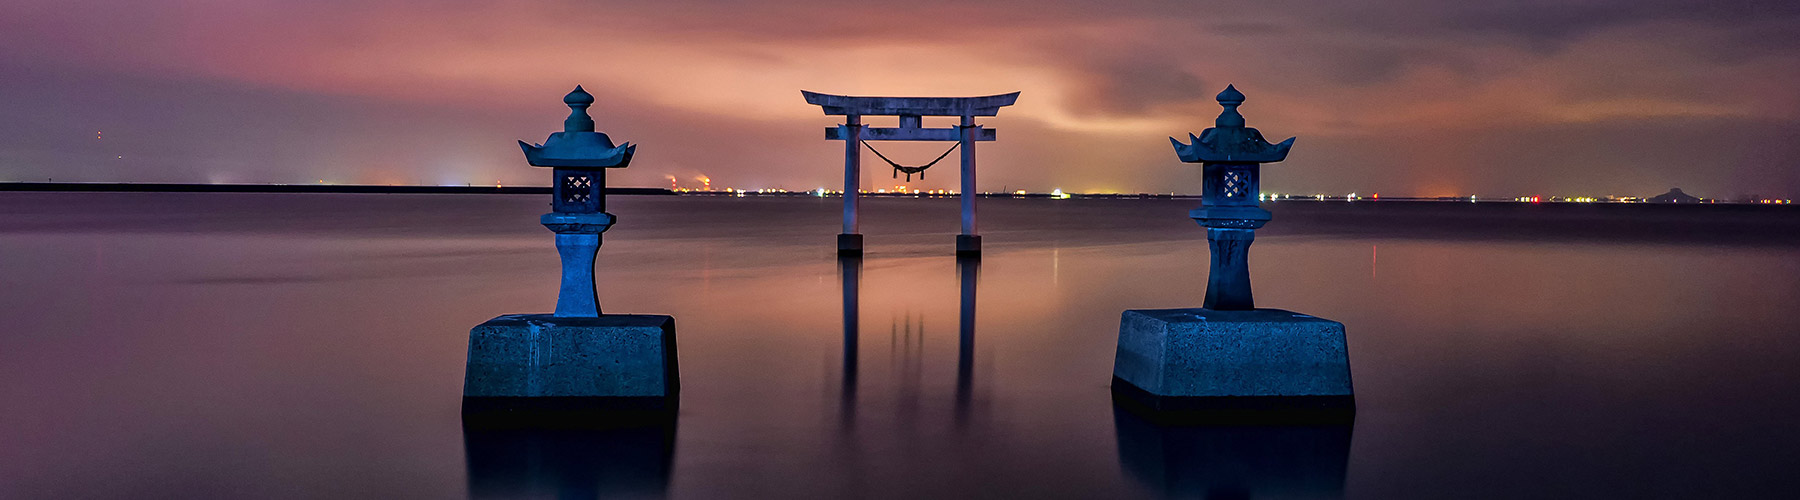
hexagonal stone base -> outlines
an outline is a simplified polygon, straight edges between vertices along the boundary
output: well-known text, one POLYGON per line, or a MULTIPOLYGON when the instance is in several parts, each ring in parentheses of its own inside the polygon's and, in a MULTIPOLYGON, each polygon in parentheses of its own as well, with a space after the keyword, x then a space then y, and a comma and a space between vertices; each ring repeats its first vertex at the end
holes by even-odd
POLYGON ((1348 407, 1354 404, 1343 324, 1337 322, 1283 310, 1218 311, 1199 308, 1132 310, 1123 312, 1114 373, 1114 393, 1136 401, 1154 410, 1229 408, 1262 409, 1348 407))
POLYGON ((679 390, 674 321, 672 317, 660 315, 605 315, 595 318, 560 317, 544 314, 502 315, 471 329, 464 393, 464 413, 519 411, 654 410, 672 409, 679 390))

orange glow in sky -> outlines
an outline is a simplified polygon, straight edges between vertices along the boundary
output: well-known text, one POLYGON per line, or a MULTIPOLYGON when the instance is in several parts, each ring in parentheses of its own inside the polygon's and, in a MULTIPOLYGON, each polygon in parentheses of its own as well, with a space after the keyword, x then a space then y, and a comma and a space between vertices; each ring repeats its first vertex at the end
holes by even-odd
MULTIPOLYGON (((542 185, 542 172, 524 167, 512 140, 538 142, 561 125, 561 95, 578 83, 597 96, 594 113, 601 130, 641 146, 631 169, 608 176, 613 184, 650 186, 706 171, 723 186, 805 189, 841 185, 841 144, 824 141, 820 130, 838 123, 800 100, 799 90, 858 95, 985 95, 1021 90, 1019 103, 984 121, 1001 139, 980 145, 983 190, 1193 192, 1198 175, 1176 161, 1165 138, 1204 130, 1219 112, 1211 96, 1230 82, 1249 96, 1242 113, 1270 139, 1300 137, 1288 161, 1265 172, 1264 189, 1271 192, 1388 192, 1395 195, 1502 195, 1543 191, 1646 195, 1677 185, 1716 197, 1751 188, 1774 194, 1800 191, 1800 148, 1787 139, 1800 132, 1800 43, 1759 43, 1753 33, 1797 33, 1796 17, 1728 6, 1696 10, 1618 2, 1616 14, 1541 4, 1512 18, 1460 2, 1300 2, 1277 7, 1250 2, 1200 6, 1130 0, 1116 2, 1036 1, 876 3, 567 2, 548 0, 442 6, 409 1, 238 2, 17 0, 0 7, 0 72, 21 79, 0 100, 10 110, 0 128, 0 172, 19 177, 198 181, 224 170, 245 181, 285 182, 316 177, 542 185), (136 131, 68 155, 40 136, 100 129, 136 131), (86 164, 118 154, 130 161, 86 164)), ((911 189, 955 189, 956 176, 931 176, 911 189)), ((904 164, 936 147, 894 144, 904 164)))

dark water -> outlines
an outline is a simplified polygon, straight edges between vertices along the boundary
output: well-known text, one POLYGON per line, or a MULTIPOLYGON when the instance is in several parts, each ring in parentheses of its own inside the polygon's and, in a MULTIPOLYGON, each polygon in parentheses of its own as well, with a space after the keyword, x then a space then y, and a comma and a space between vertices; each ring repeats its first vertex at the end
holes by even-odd
POLYGON ((617 197, 610 206, 620 219, 601 251, 599 278, 606 311, 672 314, 678 319, 683 391, 681 413, 673 427, 577 431, 462 431, 458 409, 468 328, 498 314, 550 311, 559 272, 549 233, 535 223, 546 202, 530 196, 0 193, 0 498, 371 498, 669 496, 684 498, 791 497, 1614 498, 1770 498, 1796 495, 1800 457, 1800 211, 1763 207, 1564 206, 1283 202, 1251 253, 1259 304, 1324 316, 1347 324, 1359 411, 1353 427, 1160 427, 1114 411, 1107 389, 1120 310, 1198 306, 1206 279, 1203 232, 1184 216, 1194 201, 984 200, 985 259, 962 268, 949 254, 957 224, 955 201, 880 199, 864 202, 869 255, 859 264, 834 258, 837 200, 617 197))

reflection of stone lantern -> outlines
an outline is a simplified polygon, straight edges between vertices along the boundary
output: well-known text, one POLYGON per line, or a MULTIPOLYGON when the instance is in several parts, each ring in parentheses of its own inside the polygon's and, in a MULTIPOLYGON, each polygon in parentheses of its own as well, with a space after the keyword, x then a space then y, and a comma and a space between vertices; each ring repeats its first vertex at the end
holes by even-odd
POLYGON ((1203 164, 1204 184, 1202 206, 1189 214, 1207 230, 1212 259, 1203 308, 1127 310, 1122 316, 1113 385, 1121 401, 1155 410, 1271 409, 1298 408, 1349 410, 1353 402, 1343 324, 1279 309, 1254 309, 1247 265, 1247 252, 1256 230, 1270 220, 1270 213, 1258 206, 1259 164, 1284 160, 1295 139, 1269 144, 1237 111, 1245 96, 1230 86, 1216 97, 1224 108, 1215 125, 1187 144, 1171 139, 1182 162, 1203 164))
POLYGON ((1202 164, 1204 178, 1202 207, 1189 212, 1191 217, 1206 228, 1211 256, 1208 286, 1203 307, 1215 310, 1249 310, 1254 308, 1246 256, 1254 237, 1254 230, 1263 226, 1271 217, 1269 212, 1259 207, 1259 164, 1278 162, 1285 159, 1295 139, 1290 138, 1279 144, 1269 144, 1256 128, 1246 128, 1244 118, 1236 109, 1244 100, 1244 96, 1231 85, 1216 97, 1225 109, 1216 120, 1216 127, 1207 129, 1198 137, 1190 136, 1190 145, 1171 139, 1182 162, 1202 164))
POLYGON ((605 211, 605 168, 627 168, 636 146, 614 144, 606 134, 597 132, 587 109, 595 100, 579 86, 563 99, 571 109, 562 132, 552 133, 542 146, 519 142, 530 165, 553 168, 553 211, 540 217, 541 224, 553 231, 563 269, 555 313, 502 315, 472 329, 464 393, 464 416, 519 416, 532 411, 641 410, 663 412, 673 408, 678 389, 673 318, 661 315, 601 315, 594 280, 594 263, 603 233, 616 219, 605 211))

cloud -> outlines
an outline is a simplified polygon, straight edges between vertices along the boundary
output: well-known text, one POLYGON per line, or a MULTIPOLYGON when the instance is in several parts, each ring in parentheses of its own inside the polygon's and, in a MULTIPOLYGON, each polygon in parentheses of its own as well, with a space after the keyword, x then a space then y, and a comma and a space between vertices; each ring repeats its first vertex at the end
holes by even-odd
POLYGON ((1003 140, 983 147, 984 182, 1037 189, 1192 191, 1162 138, 1206 128, 1218 109, 1210 97, 1228 82, 1250 95, 1243 112, 1268 136, 1303 136, 1290 168, 1304 176, 1276 177, 1270 187, 1348 192, 1380 180, 1392 192, 1455 189, 1533 190, 1572 185, 1658 185, 1698 176, 1692 191, 1739 189, 1743 171, 1765 172, 1799 192, 1800 182, 1781 175, 1793 153, 1778 144, 1743 140, 1800 122, 1800 94, 1788 84, 1800 77, 1800 7, 1787 3, 1594 0, 1489 4, 1413 0, 1212 2, 928 1, 906 4, 675 0, 653 2, 161 1, 14 1, 0 7, 0 72, 27 76, 34 90, 1 97, 14 115, 0 120, 0 175, 39 176, 74 149, 95 159, 79 171, 98 180, 203 179, 209 170, 240 169, 274 180, 377 169, 432 183, 447 169, 469 177, 528 183, 532 172, 515 170, 511 139, 539 140, 561 119, 557 98, 576 82, 595 92, 601 128, 644 145, 642 163, 614 180, 652 185, 699 170, 723 185, 807 188, 835 184, 838 147, 823 142, 819 130, 834 121, 800 102, 797 89, 854 94, 973 95, 1023 90, 1019 103, 992 120, 1003 140), (93 128, 89 113, 144 132, 141 148, 155 153, 136 168, 115 168, 87 143, 43 140, 93 128), (1633 139, 1626 131, 1671 140, 1670 130, 1720 139, 1745 163, 1700 161, 1673 143, 1633 139), (1550 138, 1595 154, 1534 157, 1524 164, 1494 157, 1501 137, 1522 152, 1550 138), (1606 156, 1635 159, 1627 167, 1588 168, 1606 156), (1398 141, 1429 130, 1430 148, 1398 141), (1503 168, 1518 174, 1497 179, 1485 172, 1503 168), (240 130, 278 130, 260 138, 240 130))

